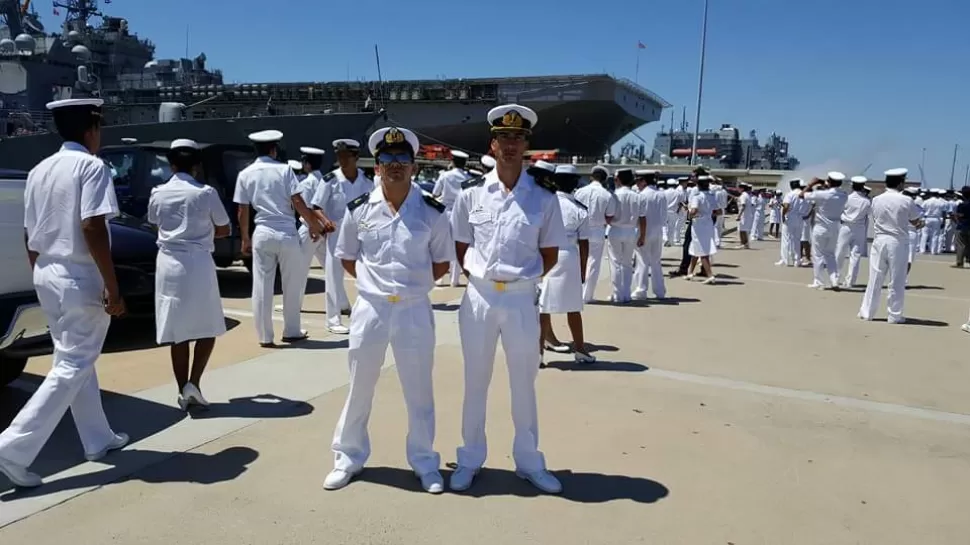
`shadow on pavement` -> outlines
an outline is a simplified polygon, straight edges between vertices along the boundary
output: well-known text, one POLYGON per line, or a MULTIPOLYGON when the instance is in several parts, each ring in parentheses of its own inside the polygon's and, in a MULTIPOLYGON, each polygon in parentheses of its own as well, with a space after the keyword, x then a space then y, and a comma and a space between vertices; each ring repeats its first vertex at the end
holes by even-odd
POLYGON ((306 339, 290 343, 276 343, 268 348, 283 350, 294 349, 309 349, 313 350, 320 349, 328 349, 347 348, 349 345, 349 340, 345 337, 338 340, 324 340, 306 339))
MULTIPOLYGON (((931 327, 948 327, 949 323, 941 321, 926 319, 914 318, 906 317, 904 324, 893 324, 896 325, 909 325, 931 327)), ((887 322, 887 318, 875 318, 871 321, 878 322, 887 322)))
POLYGON ((917 285, 911 285, 906 287, 907 290, 943 290, 944 288, 939 286, 917 285))
POLYGON ((590 364, 583 364, 570 360, 556 361, 546 362, 546 368, 562 371, 576 371, 587 372, 591 371, 608 372, 644 372, 649 370, 649 367, 638 363, 631 362, 598 360, 590 364))
POLYGON ((103 459, 102 463, 113 466, 98 472, 68 477, 47 483, 33 490, 17 490, 0 496, 0 501, 7 502, 23 498, 41 496, 62 491, 94 487, 127 480, 137 480, 148 483, 187 483, 212 484, 233 480, 245 472, 248 466, 259 457, 258 452, 248 447, 231 447, 212 455, 193 452, 162 452, 131 449, 116 452, 103 459), (178 463, 161 463, 176 457, 178 463))
POLYGON ((289 418, 304 416, 313 412, 314 408, 311 404, 301 401, 292 400, 271 394, 261 394, 252 396, 233 398, 226 402, 212 403, 206 408, 191 408, 190 413, 191 418, 196 419, 227 418, 225 417, 256 419, 289 418))
MULTIPOLYGON (((563 470, 553 472, 563 484, 563 492, 557 496, 577 503, 602 503, 621 500, 629 500, 638 503, 654 503, 668 496, 670 491, 663 484, 646 478, 595 473, 585 473, 563 470)), ((459 495, 472 497, 503 496, 531 497, 544 496, 556 497, 541 492, 509 470, 483 468, 470 489, 462 492, 450 492, 459 495)), ((383 467, 366 468, 356 480, 425 494, 411 469, 383 467)), ((447 483, 450 476, 450 471, 442 471, 447 483)), ((455 464, 451 462, 448 467, 454 468, 455 464)))
MULTIPOLYGON (((248 272, 239 270, 218 270, 217 273, 221 296, 225 298, 236 299, 247 299, 252 297, 252 278, 248 272)), ((306 294, 316 294, 325 292, 325 282, 319 278, 310 277, 307 279, 306 294)), ((277 270, 276 280, 274 287, 274 294, 278 295, 282 294, 281 282, 281 276, 277 270)))

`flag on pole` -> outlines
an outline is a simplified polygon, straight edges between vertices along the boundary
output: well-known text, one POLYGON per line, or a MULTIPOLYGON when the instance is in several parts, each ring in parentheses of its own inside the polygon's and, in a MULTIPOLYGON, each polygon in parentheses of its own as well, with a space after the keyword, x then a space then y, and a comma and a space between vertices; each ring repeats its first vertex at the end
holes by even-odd
POLYGON ((646 46, 640 41, 639 40, 637 45, 638 49, 646 49, 646 46))

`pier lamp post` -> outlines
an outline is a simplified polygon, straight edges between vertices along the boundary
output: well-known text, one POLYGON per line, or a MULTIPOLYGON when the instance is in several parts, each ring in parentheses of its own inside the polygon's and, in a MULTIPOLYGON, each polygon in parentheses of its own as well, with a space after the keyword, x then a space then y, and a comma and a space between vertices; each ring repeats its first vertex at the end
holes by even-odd
POLYGON ((705 63, 707 27, 708 16, 709 0, 704 0, 704 6, 701 41, 699 76, 697 94, 697 103, 695 121, 691 152, 690 164, 694 165, 696 161, 701 112, 702 95, 703 87, 705 63))

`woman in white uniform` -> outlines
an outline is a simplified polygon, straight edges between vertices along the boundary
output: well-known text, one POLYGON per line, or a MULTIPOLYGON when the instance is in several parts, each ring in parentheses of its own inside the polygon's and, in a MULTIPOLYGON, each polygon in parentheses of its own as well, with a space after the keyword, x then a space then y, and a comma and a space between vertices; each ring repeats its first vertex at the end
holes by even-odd
POLYGON ((216 190, 197 181, 194 176, 202 163, 198 145, 193 140, 181 139, 172 142, 168 158, 173 175, 169 181, 152 189, 148 210, 148 220, 158 228, 155 298, 156 336, 158 344, 171 344, 172 365, 179 391, 178 404, 185 411, 191 405, 208 405, 199 388, 201 377, 215 344, 215 338, 226 332, 226 328, 212 253, 214 249, 214 239, 229 236, 230 220, 216 190), (193 364, 189 366, 191 341, 195 341, 193 364))
POLYGON ((574 165, 558 165, 555 170, 554 180, 558 188, 557 195, 567 237, 568 244, 559 248, 557 264, 543 277, 539 299, 540 327, 543 344, 551 350, 558 352, 568 351, 568 346, 558 340, 554 333, 550 314, 567 314, 567 321, 573 340, 574 360, 578 363, 595 363, 595 358, 588 353, 584 340, 582 319, 583 299, 583 287, 589 250, 589 228, 587 207, 577 201, 572 194, 579 184, 580 176, 574 165))
POLYGON ((781 204, 782 195, 781 191, 776 190, 768 202, 769 212, 769 236, 776 238, 780 238, 780 226, 782 218, 782 202, 781 204))
POLYGON ((717 251, 714 239, 716 218, 720 213, 720 206, 717 201, 717 196, 710 191, 711 176, 702 176, 697 178, 697 192, 691 196, 688 209, 688 216, 691 220, 691 242, 688 250, 691 257, 688 273, 684 278, 688 281, 692 280, 699 259, 703 268, 702 269, 706 276, 705 284, 715 284, 715 279, 710 259, 717 251))

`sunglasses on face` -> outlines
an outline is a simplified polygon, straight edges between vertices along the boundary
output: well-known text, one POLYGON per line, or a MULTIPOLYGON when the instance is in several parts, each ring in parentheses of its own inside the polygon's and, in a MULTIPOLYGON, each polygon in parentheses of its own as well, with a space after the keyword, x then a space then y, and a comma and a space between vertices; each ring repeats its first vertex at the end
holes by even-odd
POLYGON ((497 132, 496 135, 496 139, 501 142, 506 142, 511 141, 520 142, 526 140, 526 134, 519 132, 497 132))
POLYGON ((404 164, 411 164, 413 160, 410 154, 404 153, 396 153, 382 152, 378 154, 377 160, 381 164, 389 164, 393 163, 404 164))

